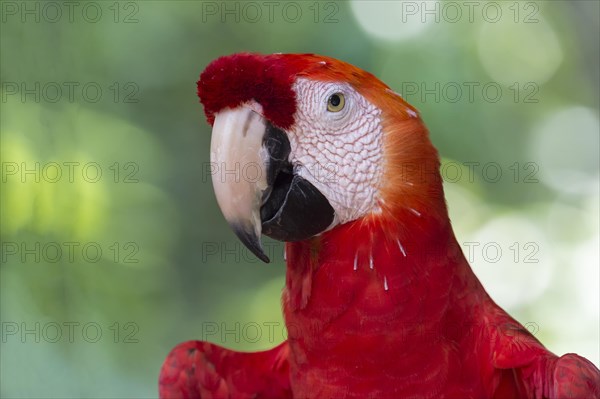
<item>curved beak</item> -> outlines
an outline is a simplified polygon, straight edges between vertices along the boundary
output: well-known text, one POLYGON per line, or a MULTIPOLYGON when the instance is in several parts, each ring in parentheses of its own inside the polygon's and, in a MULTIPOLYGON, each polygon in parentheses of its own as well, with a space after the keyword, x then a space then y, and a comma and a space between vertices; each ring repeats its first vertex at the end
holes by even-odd
POLYGON ((246 106, 233 109, 227 109, 220 112, 215 116, 211 144, 211 163, 217 172, 211 175, 217 201, 224 216, 240 240, 258 257, 265 262, 269 262, 269 258, 265 255, 260 241, 261 231, 260 208, 263 195, 267 188, 267 180, 265 171, 268 155, 263 149, 263 140, 266 129, 265 121, 261 116, 246 106))
POLYGON ((211 163, 213 167, 212 179, 217 201, 224 216, 238 237, 258 258, 268 263, 269 258, 264 252, 260 239, 262 233, 281 241, 297 241, 309 238, 327 229, 334 221, 334 210, 324 196, 308 181, 293 173, 293 166, 289 159, 290 153, 290 143, 286 133, 272 124, 247 106, 241 106, 234 109, 225 109, 215 114, 211 144, 211 163))

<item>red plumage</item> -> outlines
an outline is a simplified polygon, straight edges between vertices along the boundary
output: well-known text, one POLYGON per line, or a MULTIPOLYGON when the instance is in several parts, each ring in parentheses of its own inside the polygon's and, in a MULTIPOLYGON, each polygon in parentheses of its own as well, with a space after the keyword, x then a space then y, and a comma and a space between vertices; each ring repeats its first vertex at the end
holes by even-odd
POLYGON ((380 191, 382 197, 381 212, 337 227, 309 240, 286 244, 287 260, 286 284, 283 295, 283 307, 289 339, 269 352, 238 353, 204 342, 188 342, 176 347, 165 361, 159 382, 161 398, 201 397, 392 398, 592 398, 600 396, 600 372, 591 362, 574 354, 558 357, 549 351, 521 325, 494 303, 471 270, 452 231, 444 199, 437 152, 429 141, 427 131, 420 119, 409 117, 415 110, 373 76, 355 67, 330 58, 311 55, 271 55, 241 54, 218 59, 207 68, 198 83, 198 91, 210 124, 218 111, 253 99, 263 106, 265 117, 282 128, 292 126, 296 103, 291 85, 298 75, 320 80, 349 82, 368 100, 382 110, 381 119, 385 134, 384 145, 385 173, 380 191))
POLYGON ((219 58, 210 64, 201 75, 197 85, 197 93, 203 105, 208 122, 212 125, 214 118, 214 113, 224 108, 232 108, 247 101, 254 100, 263 106, 265 116, 275 125, 283 129, 291 127, 296 107, 295 94, 292 89, 292 84, 298 72, 307 63, 303 58, 293 59, 286 55, 277 55, 263 56, 247 53, 241 53, 219 58))
POLYGON ((181 344, 174 348, 164 363, 159 380, 159 394, 161 398, 238 398, 243 399, 288 398, 292 397, 289 379, 288 347, 286 342, 268 351, 248 353, 243 353, 231 351, 210 343, 197 341, 190 341, 181 344))

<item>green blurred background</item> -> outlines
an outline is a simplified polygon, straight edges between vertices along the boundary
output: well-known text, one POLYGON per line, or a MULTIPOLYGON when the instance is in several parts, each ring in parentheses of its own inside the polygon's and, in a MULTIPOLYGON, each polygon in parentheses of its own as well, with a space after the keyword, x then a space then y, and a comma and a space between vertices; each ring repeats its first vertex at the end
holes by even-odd
POLYGON ((214 198, 208 170, 210 131, 195 93, 195 82, 205 66, 216 57, 240 51, 320 53, 345 60, 374 73, 418 108, 431 131, 431 137, 444 159, 447 197, 456 233, 475 270, 493 297, 556 353, 577 352, 599 364, 599 114, 599 3, 595 1, 503 2, 313 2, 197 2, 191 1, 69 2, 3 1, 1 33, 1 153, 2 157, 0 303, 2 328, 0 393, 1 397, 94 398, 156 397, 158 372, 165 355, 177 342, 202 338, 233 348, 251 350, 269 348, 284 339, 279 299, 285 272, 281 243, 265 241, 273 263, 261 264, 239 244, 222 217, 214 198))

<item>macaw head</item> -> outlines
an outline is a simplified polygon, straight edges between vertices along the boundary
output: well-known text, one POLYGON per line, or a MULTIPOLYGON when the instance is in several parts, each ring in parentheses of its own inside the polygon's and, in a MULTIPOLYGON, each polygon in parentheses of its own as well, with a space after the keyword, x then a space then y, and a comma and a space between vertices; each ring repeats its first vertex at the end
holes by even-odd
POLYGON ((352 221, 388 218, 402 222, 403 215, 427 215, 444 218, 446 211, 438 170, 439 162, 437 153, 429 140, 427 131, 416 110, 373 75, 347 63, 327 57, 309 54, 281 54, 265 55, 242 53, 219 58, 208 65, 197 84, 199 96, 208 121, 212 125, 211 162, 214 168, 213 183, 218 203, 227 221, 244 244, 259 258, 268 263, 260 241, 261 233, 281 241, 298 241, 305 240, 352 221))

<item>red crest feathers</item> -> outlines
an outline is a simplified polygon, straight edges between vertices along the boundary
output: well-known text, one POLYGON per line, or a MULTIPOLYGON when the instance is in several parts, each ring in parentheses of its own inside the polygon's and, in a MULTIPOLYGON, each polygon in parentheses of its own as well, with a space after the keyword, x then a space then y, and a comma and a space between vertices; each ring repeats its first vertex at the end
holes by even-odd
POLYGON ((212 124, 214 120, 214 114, 225 108, 232 108, 251 100, 258 102, 263 108, 264 116, 277 126, 284 129, 290 127, 294 121, 294 114, 296 110, 296 99, 292 86, 297 74, 308 65, 308 61, 300 57, 294 58, 282 54, 264 55, 245 53, 240 53, 221 57, 210 63, 201 75, 197 85, 199 98, 203 105, 208 122, 212 124))

